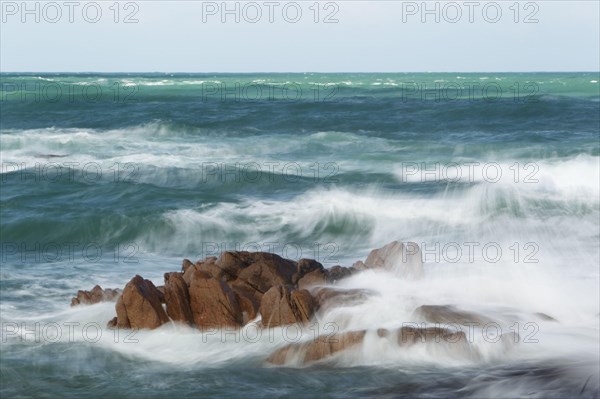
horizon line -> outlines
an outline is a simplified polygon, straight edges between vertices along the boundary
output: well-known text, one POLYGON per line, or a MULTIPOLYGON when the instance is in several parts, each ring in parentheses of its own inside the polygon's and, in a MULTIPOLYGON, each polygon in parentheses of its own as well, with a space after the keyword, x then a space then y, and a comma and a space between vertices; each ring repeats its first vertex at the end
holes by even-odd
POLYGON ((28 74, 47 74, 51 73, 60 74, 72 73, 79 74, 107 74, 111 73, 116 74, 124 73, 133 74, 307 74, 314 73, 323 74, 327 73, 334 74, 348 74, 352 73, 361 74, 394 73, 402 74, 405 73, 422 73, 426 74, 437 73, 600 73, 600 70, 523 70, 511 71, 492 70, 488 71, 205 71, 113 71, 0 71, 0 74, 15 74, 19 73, 28 74))

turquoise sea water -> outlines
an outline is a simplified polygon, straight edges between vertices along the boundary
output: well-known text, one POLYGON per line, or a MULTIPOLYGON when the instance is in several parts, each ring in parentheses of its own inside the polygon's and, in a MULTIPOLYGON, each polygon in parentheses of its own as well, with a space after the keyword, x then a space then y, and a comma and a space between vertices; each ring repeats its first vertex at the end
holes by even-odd
POLYGON ((600 217, 600 77, 599 73, 473 74, 1 74, 1 157, 2 161, 0 304, 2 328, 1 393, 3 397, 167 397, 318 397, 598 397, 600 217), (415 283, 369 274, 343 283, 348 287, 378 290, 378 299, 340 313, 323 315, 320 322, 336 322, 340 330, 390 328, 411 320, 412 310, 423 304, 451 304, 504 319, 524 337, 532 332, 523 326, 531 321, 537 342, 521 343, 511 350, 476 341, 482 356, 476 360, 451 357, 432 351, 407 353, 367 343, 361 352, 321 365, 301 369, 269 367, 264 360, 283 339, 227 342, 175 327, 140 333, 131 344, 106 329, 96 343, 82 335, 86 322, 103 326, 115 313, 111 303, 71 309, 68 302, 78 289, 121 287, 137 272, 161 285, 163 272, 178 269, 182 258, 196 259, 234 249, 271 251, 288 258, 316 258, 326 266, 349 265, 392 240, 415 241, 425 249, 426 278, 415 283), (55 342, 47 336, 52 322, 60 326, 63 336, 55 342), (559 322, 531 318, 541 311, 559 322), (64 325, 75 322, 72 341, 64 325))

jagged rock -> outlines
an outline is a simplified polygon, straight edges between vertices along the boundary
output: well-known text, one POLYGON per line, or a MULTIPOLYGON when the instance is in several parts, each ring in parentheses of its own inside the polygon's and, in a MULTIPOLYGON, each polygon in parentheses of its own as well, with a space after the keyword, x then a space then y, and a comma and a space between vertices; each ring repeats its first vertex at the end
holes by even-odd
POLYGON ((93 289, 89 291, 79 290, 76 297, 72 298, 71 302, 71 306, 76 306, 82 304, 95 304, 100 302, 109 301, 115 301, 121 293, 121 289, 103 289, 97 284, 93 289))
POLYGON ((256 253, 254 257, 246 256, 245 261, 254 261, 240 270, 236 280, 230 284, 235 289, 245 293, 247 297, 251 298, 254 303, 260 303, 264 294, 273 287, 279 285, 292 285, 292 277, 296 271, 296 263, 273 254, 265 253, 256 253))
POLYGON ((256 253, 253 259, 254 261, 238 273, 238 280, 244 281, 249 285, 261 292, 265 293, 272 287, 279 284, 291 284, 293 276, 297 268, 296 263, 290 260, 282 258, 276 255, 268 253, 256 253))
POLYGON ((234 292, 224 281, 216 279, 208 273, 199 270, 194 273, 192 281, 189 288, 189 292, 191 309, 195 325, 200 328, 214 328, 230 326, 239 326, 243 323, 242 314, 238 301, 234 292))
POLYGON ((262 323, 264 327, 274 327, 297 323, 305 323, 309 321, 314 313, 315 307, 314 301, 310 293, 306 290, 297 290, 291 286, 278 285, 273 287, 266 292, 262 299, 260 307, 260 311, 262 318, 262 323))
POLYGON ((416 243, 409 242, 405 244, 397 241, 394 241, 381 248, 371 251, 364 263, 366 268, 382 268, 393 272, 400 276, 415 278, 420 278, 423 274, 423 267, 420 248, 416 243))
POLYGON ((151 281, 143 279, 140 275, 135 275, 126 286, 116 306, 118 322, 119 327, 129 324, 130 328, 146 328, 151 329, 156 328, 165 323, 169 320, 162 306, 161 299, 161 294, 151 281), (128 322, 120 319, 125 316, 128 322), (125 312, 123 315, 123 306, 125 312), (122 314, 119 314, 120 310, 122 314))
POLYGON ((449 305, 423 305, 416 309, 413 314, 416 320, 422 320, 427 322, 445 324, 449 324, 468 325, 474 323, 478 324, 482 326, 492 322, 493 320, 484 316, 471 312, 460 310, 453 306, 449 305))
POLYGON ((298 284, 300 279, 301 279, 309 273, 313 273, 319 271, 324 274, 325 269, 322 264, 312 259, 307 259, 303 258, 298 261, 297 266, 296 273, 292 277, 292 284, 298 284))
POLYGON ((273 364, 280 365, 295 361, 304 364, 324 359, 336 353, 355 347, 363 342, 366 330, 341 333, 330 335, 323 335, 314 340, 305 343, 291 344, 279 349, 269 356, 267 361, 273 364))
POLYGON ((317 269, 310 272, 306 274, 297 281, 298 288, 303 289, 321 285, 325 285, 327 282, 327 276, 324 270, 317 269))
POLYGON ((182 273, 174 272, 164 274, 165 285, 164 292, 167 314, 172 320, 184 323, 189 325, 193 325, 193 319, 187 283, 184 281, 182 273))
POLYGON ((221 279, 223 274, 221 269, 215 264, 217 258, 213 256, 214 257, 208 257, 201 261, 199 261, 193 264, 187 259, 184 260, 184 265, 182 265, 183 275, 183 279, 189 287, 193 278, 194 273, 198 270, 202 271, 207 272, 217 279, 221 279))
POLYGON ((182 262, 182 270, 181 268, 182 273, 185 273, 189 267, 193 267, 195 265, 188 259, 184 259, 182 262))

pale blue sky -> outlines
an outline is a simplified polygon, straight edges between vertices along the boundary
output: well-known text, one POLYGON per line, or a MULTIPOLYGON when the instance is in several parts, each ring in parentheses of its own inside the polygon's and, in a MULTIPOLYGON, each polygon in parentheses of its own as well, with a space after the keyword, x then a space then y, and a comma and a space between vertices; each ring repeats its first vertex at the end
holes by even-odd
MULTIPOLYGON (((151 72, 269 72, 344 71, 401 72, 416 71, 598 71, 600 67, 600 10, 598 1, 551 1, 519 2, 519 15, 515 15, 514 1, 480 1, 472 10, 473 22, 469 22, 469 2, 438 2, 440 21, 436 23, 434 14, 422 15, 422 2, 384 1, 333 1, 325 10, 325 1, 321 1, 317 24, 312 1, 297 1, 302 13, 297 23, 285 21, 283 11, 285 5, 289 21, 296 16, 296 5, 286 1, 275 1, 273 23, 269 23, 269 8, 264 1, 256 1, 263 15, 255 24, 248 21, 255 18, 257 8, 239 1, 239 23, 234 22, 235 14, 228 15, 225 24, 221 20, 221 2, 185 1, 135 1, 137 8, 120 3, 119 22, 114 23, 113 1, 97 1, 103 13, 96 24, 84 20, 83 6, 92 2, 82 1, 73 11, 73 23, 69 22, 68 8, 59 0, 60 19, 54 6, 39 5, 39 23, 34 22, 35 14, 24 14, 20 2, 2 1, 2 24, 0 30, 0 71, 94 71, 105 72, 128 71, 151 72), (135 11, 137 23, 123 24, 124 16, 135 11), (325 16, 333 12, 338 23, 322 23, 325 16), (534 23, 523 23, 526 16, 533 13, 534 23), (496 18, 497 4, 503 15, 496 18), (58 17, 58 23, 48 22, 58 17)), ((88 5, 86 17, 95 19, 95 5, 88 5)), ((437 2, 428 2, 428 7, 433 8, 437 2)), ((228 7, 235 8, 235 2, 229 2, 228 7)), ((33 10, 35 1, 27 4, 33 10)))

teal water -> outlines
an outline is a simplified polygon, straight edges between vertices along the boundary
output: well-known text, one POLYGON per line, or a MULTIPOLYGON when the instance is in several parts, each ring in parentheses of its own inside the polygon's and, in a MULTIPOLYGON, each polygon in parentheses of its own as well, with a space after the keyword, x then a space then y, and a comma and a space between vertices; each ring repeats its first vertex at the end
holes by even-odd
POLYGON ((186 397, 317 397, 598 397, 600 187, 600 77, 599 73, 367 74, 42 74, 0 74, 0 138, 2 163, 0 304, 2 328, 1 393, 3 397, 77 397, 81 396, 186 397), (476 342, 483 354, 479 360, 449 358, 435 352, 403 353, 372 345, 355 356, 337 359, 334 363, 301 369, 268 367, 264 360, 281 342, 203 342, 200 333, 174 327, 139 334, 137 343, 124 343, 107 332, 95 343, 80 336, 85 322, 104 326, 115 312, 109 303, 71 310, 68 303, 77 290, 95 286, 121 287, 137 272, 161 285, 163 272, 178 269, 182 258, 197 259, 231 249, 272 251, 288 258, 316 258, 326 266, 350 265, 391 240, 414 241, 431 251, 425 259, 426 279, 412 283, 368 275, 344 283, 349 287, 380 290, 380 299, 319 320, 338 323, 341 329, 393 327, 410 320, 411 311, 423 304, 451 304, 521 322, 519 334, 536 311, 550 315, 559 322, 536 320, 538 343, 520 345, 512 351, 476 342), (41 333, 14 333, 13 326, 58 323, 64 331, 66 322, 79 322, 73 342, 53 341, 41 333), (479 249, 492 242, 503 250, 494 262, 479 249), (472 260, 464 243, 479 243, 472 260))

